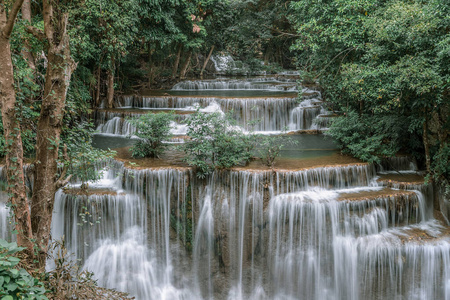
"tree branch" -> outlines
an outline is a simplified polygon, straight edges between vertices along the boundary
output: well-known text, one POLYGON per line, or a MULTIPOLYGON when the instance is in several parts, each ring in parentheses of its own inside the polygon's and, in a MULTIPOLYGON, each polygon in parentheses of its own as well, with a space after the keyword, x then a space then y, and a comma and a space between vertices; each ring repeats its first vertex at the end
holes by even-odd
MULTIPOLYGON (((66 176, 68 168, 68 164, 64 163, 64 165, 60 178, 56 181, 55 186, 56 186, 56 190, 68 184, 70 180, 72 177, 72 175, 66 176), (64 179, 62 178, 67 177, 64 179)), ((67 150, 67 146, 68 145, 64 144, 63 157, 66 162, 70 160, 69 159, 67 150)))
POLYGON ((31 34, 39 40, 42 41, 44 41, 46 37, 43 31, 35 27, 31 26, 27 26, 26 29, 26 31, 30 34, 31 34))
POLYGON ((15 20, 20 9, 24 0, 16 0, 14 3, 12 8, 10 12, 5 26, 3 29, 3 35, 5 38, 9 38, 13 29, 13 28, 15 21, 15 20))
POLYGON ((43 0, 43 11, 44 27, 44 31, 48 41, 50 45, 51 44, 53 40, 54 28, 53 23, 52 25, 53 11, 53 6, 51 2, 53 1, 49 0, 43 0))

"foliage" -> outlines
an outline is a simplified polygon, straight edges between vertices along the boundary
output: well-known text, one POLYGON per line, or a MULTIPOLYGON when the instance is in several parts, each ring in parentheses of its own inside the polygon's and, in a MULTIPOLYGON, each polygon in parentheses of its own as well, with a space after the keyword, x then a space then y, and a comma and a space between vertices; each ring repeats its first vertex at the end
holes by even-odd
POLYGON ((197 111, 195 114, 191 115, 187 121, 188 130, 186 135, 190 138, 184 145, 184 152, 188 155, 185 159, 188 164, 197 168, 197 176, 203 178, 212 173, 214 169, 229 168, 249 161, 251 157, 252 141, 252 137, 244 134, 238 127, 234 126, 232 121, 229 116, 218 113, 218 112, 206 114, 197 111))
POLYGON ((335 140, 337 144, 343 151, 365 161, 379 163, 381 157, 389 157, 393 156, 400 151, 406 128, 404 123, 401 119, 391 115, 381 116, 376 117, 369 115, 359 115, 353 112, 350 112, 343 117, 337 119, 330 130, 327 134, 332 136, 335 140))
POLYGON ((274 165, 275 159, 280 155, 280 151, 286 146, 291 145, 297 145, 299 141, 296 141, 289 137, 281 136, 274 136, 260 135, 256 137, 257 143, 257 151, 260 158, 268 167, 272 168, 274 165))
MULTIPOLYGON (((450 145, 447 141, 444 146, 439 147, 439 149, 433 158, 433 163, 432 168, 433 172, 433 176, 441 182, 444 186, 446 185, 448 190, 450 187, 450 145)), ((447 191, 447 195, 450 195, 447 191)))
MULTIPOLYGON (((246 62, 256 59, 263 60, 266 65, 269 62, 273 62, 285 67, 290 66, 289 48, 293 40, 292 27, 287 18, 290 12, 289 1, 283 0, 261 0, 259 1, 247 0, 245 1, 220 1, 214 5, 212 21, 207 27, 207 31, 211 33, 208 42, 215 45, 220 50, 224 51, 241 60, 246 62)), ((255 67, 259 70, 259 66, 251 64, 250 68, 255 67)))
POLYGON ((99 64, 103 69, 115 68, 111 64, 115 59, 119 61, 122 57, 126 56, 138 32, 137 24, 139 20, 138 15, 139 5, 139 1, 133 0, 118 0, 104 1, 85 0, 80 3, 77 2, 71 9, 71 46, 77 60, 99 64))
POLYGON ((134 157, 145 157, 158 158, 164 151, 167 145, 163 141, 169 141, 172 137, 170 132, 171 128, 171 123, 174 119, 174 112, 169 113, 161 113, 151 114, 153 113, 144 114, 136 118, 127 120, 136 127, 136 131, 135 135, 140 138, 131 148, 133 158, 134 157))
POLYGON ((4 240, 0 239, 0 300, 14 300, 18 299, 22 300, 44 300, 48 299, 45 295, 46 291, 42 283, 32 277, 24 268, 18 268, 18 264, 20 263, 20 259, 15 256, 25 248, 18 247, 16 243, 9 243, 4 240))
MULTIPOLYGON (((71 175, 82 183, 82 187, 86 187, 86 182, 91 181, 96 181, 100 179, 102 175, 101 171, 98 170, 98 162, 107 162, 115 156, 116 152, 111 150, 101 150, 92 146, 92 139, 93 129, 91 124, 82 122, 78 126, 73 128, 69 131, 66 131, 63 136, 63 141, 67 147, 67 155, 63 162, 68 168, 67 175, 71 175)), ((64 154, 60 154, 60 157, 64 157, 64 154)))
POLYGON ((340 0, 321 1, 300 0, 291 3, 293 13, 291 17, 299 37, 292 50, 297 51, 297 62, 301 69, 314 75, 319 81, 324 90, 323 94, 330 108, 336 112, 346 112, 332 127, 330 134, 337 139, 344 151, 368 161, 377 161, 379 156, 391 155, 403 146, 420 160, 427 156, 431 158, 431 166, 438 167, 432 162, 440 157, 436 153, 443 153, 444 138, 448 133, 449 118, 440 121, 438 130, 430 130, 424 132, 424 128, 431 127, 435 115, 441 115, 448 108, 450 75, 448 48, 450 21, 448 17, 450 9, 450 2, 441 0, 423 1, 395 0, 391 1, 375 0, 354 1, 340 0), (429 145, 430 153, 425 153, 424 143, 429 145))

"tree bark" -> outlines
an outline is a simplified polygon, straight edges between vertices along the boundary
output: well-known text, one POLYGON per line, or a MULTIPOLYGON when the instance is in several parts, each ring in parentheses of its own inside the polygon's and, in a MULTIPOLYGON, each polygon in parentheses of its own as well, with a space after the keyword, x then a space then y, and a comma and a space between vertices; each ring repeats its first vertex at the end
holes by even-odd
POLYGON ((68 32, 67 32, 68 14, 58 10, 58 6, 53 6, 53 0, 43 0, 44 30, 48 45, 48 61, 42 106, 37 128, 36 160, 35 165, 35 180, 33 190, 31 214, 32 218, 32 228, 38 249, 38 268, 44 271, 51 231, 52 215, 56 191, 61 187, 64 178, 57 178, 58 154, 66 96, 72 74, 76 67, 71 57, 68 32))
POLYGON ((213 45, 210 50, 208 55, 203 65, 200 73, 200 77, 203 77, 203 73, 209 61, 215 47, 215 45, 213 45))
POLYGON ((180 79, 185 79, 187 70, 190 63, 191 62, 192 50, 189 50, 187 54, 186 60, 185 61, 182 67, 180 74, 180 79))
POLYGON ((431 160, 429 146, 430 145, 428 135, 428 122, 427 111, 425 111, 425 115, 424 116, 425 118, 423 126, 423 140, 425 152, 426 164, 427 173, 431 175, 431 160))
POLYGON ((172 78, 175 79, 178 71, 178 68, 181 56, 182 48, 182 44, 179 44, 178 48, 177 55, 173 68, 172 74, 172 78))
POLYGON ((97 71, 97 76, 96 89, 95 106, 97 109, 100 105, 100 97, 101 91, 100 93, 101 85, 101 67, 99 64, 97 71))
POLYGON ((113 108, 114 94, 114 76, 115 72, 114 67, 114 59, 111 59, 112 66, 110 68, 107 73, 107 108, 113 108))
MULTIPOLYGON (((34 72, 36 68, 35 63, 35 59, 31 51, 30 52, 31 47, 29 41, 25 39, 24 43, 24 47, 21 52, 23 56, 26 60, 29 67, 34 72)), ((31 25, 31 7, 30 0, 24 0, 22 6, 21 10, 22 12, 22 19, 26 21, 31 25)))
POLYGON ((17 231, 17 239, 18 245, 26 248, 28 257, 31 259, 33 255, 32 233, 31 229, 30 208, 28 203, 23 166, 23 152, 20 121, 16 114, 16 98, 14 84, 13 69, 9 39, 19 9, 22 4, 23 0, 15 1, 12 8, 7 17, 4 0, 0 0, 0 100, 0 106, 4 131, 4 136, 6 143, 6 169, 9 198, 11 202, 15 220, 15 228, 17 231))

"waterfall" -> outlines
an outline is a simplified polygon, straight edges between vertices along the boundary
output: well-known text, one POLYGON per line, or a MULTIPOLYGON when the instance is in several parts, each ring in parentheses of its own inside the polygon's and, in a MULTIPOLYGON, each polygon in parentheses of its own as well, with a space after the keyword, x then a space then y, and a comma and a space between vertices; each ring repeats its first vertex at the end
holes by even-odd
MULTIPOLYGON (((140 102, 135 101, 136 107, 142 109, 152 109, 150 110, 161 109, 168 110, 173 109, 177 112, 186 112, 183 114, 176 114, 176 118, 177 124, 182 123, 189 115, 198 109, 204 113, 213 112, 217 111, 221 113, 231 113, 232 116, 243 129, 248 131, 265 132, 281 132, 287 129, 291 131, 314 129, 320 129, 325 128, 314 122, 322 114, 326 113, 320 105, 322 102, 316 99, 310 100, 306 100, 298 104, 296 98, 288 97, 246 98, 226 98, 204 97, 169 97, 163 98, 157 97, 153 98, 147 97, 142 97, 140 102)), ((97 130, 101 133, 121 135, 129 135, 135 133, 135 128, 124 119, 125 113, 109 112, 97 112, 96 117, 97 130)))
POLYGON ((410 299, 449 299, 449 240, 442 236, 445 228, 434 220, 427 206, 426 195, 412 188, 400 190, 379 180, 375 167, 367 164, 325 167, 293 171, 217 171, 206 181, 198 180, 189 169, 127 169, 120 162, 104 172, 104 179, 97 183, 90 183, 90 195, 81 195, 69 190, 58 192, 54 219, 53 236, 65 235, 68 248, 83 262, 83 268, 94 272, 101 286, 120 288, 141 299, 255 299, 376 299, 380 297, 391 299, 401 295, 410 299), (430 242, 419 240, 424 235, 430 242))
POLYGON ((186 201, 186 181, 184 172, 170 169, 152 170, 135 170, 125 169, 122 164, 117 164, 103 173, 103 179, 96 183, 89 183, 90 195, 85 195, 79 192, 79 184, 74 184, 66 190, 57 192, 52 234, 55 239, 64 236, 67 248, 83 262, 83 269, 93 271, 101 286, 123 290, 129 292, 140 299, 160 299, 164 297, 171 299, 195 298, 192 291, 184 287, 174 287, 173 263, 178 259, 172 252, 170 238, 172 225, 176 222, 171 214, 173 209, 182 207, 181 203, 186 201))
POLYGON ((179 83, 175 85, 172 89, 178 91, 203 90, 257 90, 280 91, 287 91, 294 92, 298 90, 295 83, 276 81, 266 83, 262 82, 247 81, 237 80, 206 80, 202 81, 198 80, 199 81, 184 81, 179 83))
MULTIPOLYGON (((183 167, 146 168, 141 166, 127 167, 119 161, 99 162, 96 169, 103 170, 102 180, 89 183, 86 191, 76 179, 56 194, 52 227, 52 239, 65 238, 67 248, 78 260, 83 270, 93 271, 99 285, 128 292, 138 300, 158 299, 177 300, 245 300, 307 300, 450 299, 450 248, 449 227, 434 217, 432 186, 425 185, 414 161, 407 157, 396 157, 384 160, 378 165, 359 163, 338 165, 330 160, 329 165, 301 169, 301 159, 286 170, 281 168, 254 170, 242 168, 217 170, 205 180, 197 178, 194 169, 183 167)), ((116 99, 116 110, 97 110, 95 116, 97 129, 104 134, 131 135, 135 130, 125 119, 142 113, 175 110, 177 119, 171 124, 172 132, 181 135, 186 133, 185 119, 197 110, 201 113, 232 113, 242 130, 279 134, 286 126, 290 131, 327 128, 332 115, 325 111, 319 90, 303 88, 300 100, 283 91, 296 87, 296 78, 280 76, 239 79, 223 78, 182 82, 175 86, 172 95, 156 96, 121 96, 116 99), (232 97, 187 93, 200 90, 272 90, 276 96, 266 96, 245 94, 232 97)), ((7 236, 9 224, 5 193, 0 192, 0 237, 7 236)), ((27 176, 28 183, 32 186, 32 176, 27 176)), ((0 166, 0 180, 4 180, 0 166)))
POLYGON ((10 240, 12 239, 12 235, 11 233, 13 229, 13 227, 11 224, 12 220, 10 218, 10 211, 8 207, 6 205, 7 198, 7 194, 3 192, 0 191, 0 237, 1 239, 10 240))

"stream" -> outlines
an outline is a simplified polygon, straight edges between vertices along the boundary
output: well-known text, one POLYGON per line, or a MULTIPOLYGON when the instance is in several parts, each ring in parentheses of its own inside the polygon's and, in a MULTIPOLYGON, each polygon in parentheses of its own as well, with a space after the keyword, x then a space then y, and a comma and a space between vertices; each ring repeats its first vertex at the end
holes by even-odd
MULTIPOLYGON (((245 300, 250 299, 305 300, 450 299, 450 228, 434 217, 432 188, 416 180, 417 165, 407 157, 391 158, 388 163, 376 166, 341 157, 334 142, 321 134, 330 124, 331 114, 324 108, 319 89, 298 87, 296 78, 290 74, 249 78, 225 78, 179 82, 172 90, 116 97, 115 109, 98 109, 94 116, 98 132, 94 139, 94 145, 102 149, 127 147, 133 144, 134 129, 125 118, 149 112, 175 111, 176 117, 171 129, 176 138, 173 143, 181 143, 186 132, 185 119, 194 111, 231 113, 243 131, 274 135, 287 133, 300 143, 284 149, 273 171, 256 162, 249 166, 217 171, 206 180, 198 179, 190 168, 181 164, 151 167, 132 167, 123 159, 97 165, 104 172, 100 181, 89 184, 89 195, 80 195, 68 189, 57 191, 52 227, 52 239, 65 238, 67 248, 79 260, 84 270, 92 271, 101 286, 128 292, 140 300, 216 299, 245 300), (398 170, 405 180, 394 180, 398 170), (304 95, 299 100, 297 93, 301 89, 304 95), (312 130, 317 134, 303 134, 312 130)), ((0 237, 10 239, 6 194, 0 191, 0 237)), ((70 185, 75 191, 80 184, 73 181, 70 185)))

